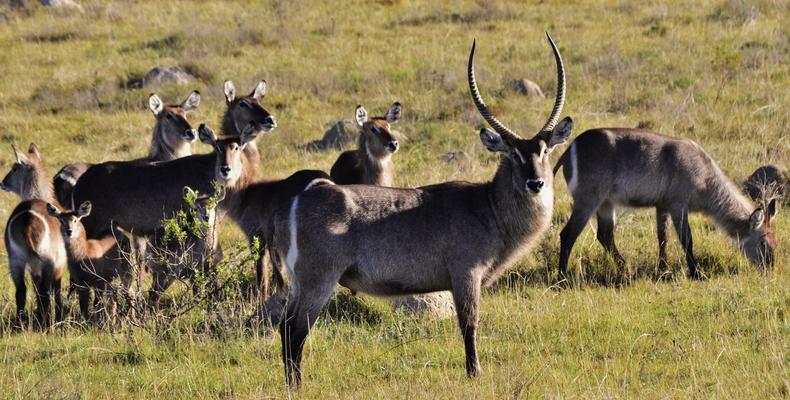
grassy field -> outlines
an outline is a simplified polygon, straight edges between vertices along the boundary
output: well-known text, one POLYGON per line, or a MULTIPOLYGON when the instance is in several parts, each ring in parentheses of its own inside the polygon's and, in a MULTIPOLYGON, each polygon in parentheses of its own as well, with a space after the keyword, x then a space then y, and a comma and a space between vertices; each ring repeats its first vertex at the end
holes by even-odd
MULTIPOLYGON (((329 169, 339 152, 306 152, 302 145, 319 138, 334 121, 352 118, 357 103, 378 115, 397 99, 404 104, 404 118, 397 128, 407 137, 395 158, 402 187, 459 179, 477 181, 491 178, 498 158, 481 147, 476 131, 482 123, 470 100, 464 72, 473 36, 478 39, 478 83, 497 117, 526 136, 541 128, 552 106, 556 68, 542 31, 549 30, 562 51, 567 67, 568 96, 564 114, 574 117, 576 134, 597 126, 639 126, 696 140, 717 160, 724 172, 737 181, 765 162, 790 165, 790 24, 790 2, 779 0, 679 1, 664 5, 626 1, 449 1, 442 5, 422 0, 353 1, 338 7, 314 0, 248 2, 83 0, 84 12, 56 12, 36 6, 16 8, 0 4, 0 142, 0 168, 4 173, 14 160, 9 144, 37 143, 52 172, 67 162, 127 159, 146 154, 153 119, 145 104, 150 90, 129 86, 156 65, 182 65, 199 78, 191 84, 155 89, 166 100, 182 100, 192 89, 200 89, 204 99, 190 120, 218 127, 223 108, 222 81, 232 78, 240 91, 249 91, 260 78, 270 85, 263 104, 277 117, 279 128, 257 140, 262 154, 261 177, 283 177, 300 168, 329 169), (530 78, 547 91, 547 99, 530 99, 507 89, 508 80, 530 78), (464 152, 452 162, 440 158, 448 152, 464 152)), ((775 226, 780 244, 776 269, 764 275, 750 266, 710 218, 692 217, 695 249, 709 279, 703 282, 686 281, 684 259, 674 234, 669 247, 674 279, 658 280, 654 214, 652 210, 620 210, 616 236, 632 275, 618 269, 597 244, 592 225, 578 240, 570 267, 576 277, 570 289, 555 289, 559 231, 569 215, 570 200, 563 180, 557 179, 555 223, 540 246, 483 297, 479 347, 484 373, 472 381, 464 376, 463 346, 455 321, 403 316, 379 300, 364 298, 362 316, 349 312, 346 294, 334 301, 311 335, 305 354, 305 383, 299 392, 289 393, 284 385, 278 334, 244 328, 243 319, 253 306, 242 302, 225 311, 199 309, 163 328, 124 326, 112 332, 69 322, 48 334, 0 329, 0 398, 14 398, 328 398, 790 398, 790 278, 788 214, 781 209, 775 226)), ((0 281, 0 313, 6 322, 13 313, 13 285, 5 276, 0 281)), ((0 215, 7 216, 19 200, 6 193, 0 199, 0 215)), ((242 236, 228 223, 223 237, 228 246, 242 236)), ((195 144, 195 152, 208 152, 207 146, 195 144)))

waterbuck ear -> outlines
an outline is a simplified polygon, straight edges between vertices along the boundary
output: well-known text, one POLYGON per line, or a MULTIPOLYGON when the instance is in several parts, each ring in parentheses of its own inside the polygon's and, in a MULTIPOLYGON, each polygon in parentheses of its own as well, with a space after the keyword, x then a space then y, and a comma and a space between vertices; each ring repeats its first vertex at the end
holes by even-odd
POLYGON ((763 225, 765 218, 765 213, 762 208, 758 208, 751 214, 749 222, 751 230, 757 230, 763 225))
POLYGON ((556 126, 552 132, 548 142, 548 146, 550 150, 556 146, 561 145, 567 142, 570 137, 572 133, 573 126, 573 122, 571 117, 566 117, 556 126))
POLYGON ((776 203, 776 199, 772 199, 766 209, 766 215, 765 217, 766 221, 770 222, 777 215, 778 211, 776 203))
POLYGON ((198 136, 202 143, 210 145, 216 147, 217 141, 217 137, 213 130, 206 125, 207 124, 201 123, 198 129, 198 136))
POLYGON ((364 123, 368 120, 368 113, 364 107, 360 105, 359 104, 356 108, 355 113, 355 118, 356 122, 359 127, 362 127, 364 123))
POLYGON ((27 157, 22 153, 21 153, 17 150, 13 144, 11 144, 12 150, 15 156, 16 160, 16 162, 24 164, 28 163, 27 157))
POLYGON ((391 124, 399 121, 401 117, 402 110, 402 106, 399 102, 395 102, 389 109, 385 117, 386 121, 391 124))
POLYGON ((49 215, 57 218, 60 214, 60 213, 56 207, 52 204, 51 203, 47 203, 46 208, 49 215))
POLYGON ((89 201, 84 201, 79 207, 76 214, 79 218, 82 218, 87 216, 90 215, 92 208, 92 203, 89 201))
POLYGON ((257 85, 250 95, 252 97, 256 100, 259 101, 264 97, 266 90, 266 82, 265 80, 261 80, 257 85))
POLYGON ((164 104, 160 97, 157 95, 152 93, 149 97, 148 104, 150 109, 153 113, 154 115, 158 115, 162 112, 164 108, 164 104))
POLYGON ((219 185, 217 188, 215 194, 217 204, 218 203, 225 199, 226 194, 226 190, 224 185, 219 185))
POLYGON ((40 153, 37 146, 33 143, 30 143, 28 151, 28 155, 40 160, 41 158, 40 153))
POLYGON ((183 198, 190 202, 197 198, 197 194, 189 187, 184 185, 183 190, 183 198))
POLYGON ((182 110, 185 112, 190 112, 194 110, 199 106, 201 97, 199 91, 195 90, 187 97, 181 105, 182 110))
POLYGON ((235 98, 235 87, 232 81, 228 80, 224 82, 224 92, 226 99, 227 103, 231 103, 235 98))
POLYGON ((503 137, 498 133, 488 128, 484 128, 480 130, 480 138, 482 143, 489 151, 494 152, 506 152, 510 151, 510 145, 506 143, 503 137))

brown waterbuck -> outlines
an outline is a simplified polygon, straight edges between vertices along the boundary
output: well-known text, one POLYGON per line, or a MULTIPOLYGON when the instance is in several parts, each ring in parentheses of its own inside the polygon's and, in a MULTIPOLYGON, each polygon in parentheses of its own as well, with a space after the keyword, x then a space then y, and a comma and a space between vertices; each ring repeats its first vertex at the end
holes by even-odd
POLYGON ((352 290, 380 296, 391 296, 452 290, 466 351, 466 370, 470 377, 481 372, 475 347, 481 286, 490 284, 539 239, 550 225, 553 206, 553 176, 548 154, 568 139, 572 129, 572 119, 566 118, 557 124, 565 96, 564 69, 558 48, 547 34, 557 63, 558 89, 554 109, 542 130, 530 139, 521 138, 498 121, 490 112, 478 92, 473 66, 475 46, 471 50, 468 66, 468 79, 473 101, 484 118, 495 130, 483 129, 479 133, 483 145, 490 151, 503 153, 493 180, 485 183, 449 182, 412 189, 400 189, 361 185, 349 186, 326 184, 312 186, 294 198, 289 207, 279 210, 275 216, 273 255, 284 262, 292 283, 287 303, 286 314, 280 326, 286 380, 291 385, 299 385, 301 378, 300 364, 304 342, 321 309, 338 283, 352 290))
POLYGON ((65 243, 69 262, 70 279, 78 294, 80 310, 83 317, 87 320, 91 319, 89 307, 90 291, 94 292, 94 305, 96 309, 105 300, 109 308, 108 313, 112 321, 115 319, 117 307, 117 296, 116 289, 112 283, 115 278, 120 279, 122 293, 129 301, 130 309, 135 310, 135 294, 130 289, 134 272, 117 244, 117 240, 126 240, 120 232, 113 232, 99 239, 88 239, 80 220, 91 213, 92 203, 87 200, 81 204, 77 210, 67 210, 61 211, 53 204, 47 204, 48 214, 58 220, 60 224, 60 232, 65 243))
POLYGON ((632 207, 655 207, 659 248, 659 270, 667 270, 666 252, 667 230, 671 219, 686 255, 689 278, 698 279, 702 277, 693 253, 692 238, 688 218, 690 212, 702 212, 714 218, 730 237, 735 238, 741 251, 754 265, 772 265, 776 240, 771 228, 771 222, 777 211, 775 201, 771 201, 766 210, 756 207, 731 184, 711 157, 696 143, 689 139, 672 137, 636 129, 619 128, 615 129, 593 129, 580 134, 560 158, 554 170, 562 168, 573 202, 572 215, 561 233, 560 272, 565 274, 573 245, 588 221, 595 214, 598 222, 597 239, 620 264, 624 262, 617 249, 614 238, 615 206, 620 205, 632 207))
POLYGON ((149 295, 149 301, 156 307, 161 296, 175 279, 194 278, 197 270, 205 276, 211 273, 211 268, 217 265, 222 259, 222 253, 219 244, 219 231, 217 227, 216 209, 218 204, 226 197, 224 187, 218 188, 218 193, 208 194, 197 193, 188 186, 183 188, 183 197, 189 209, 183 218, 177 217, 174 221, 178 227, 171 224, 162 228, 156 233, 154 241, 155 245, 150 250, 153 280, 149 295))
POLYGON ((67 264, 67 256, 63 241, 57 227, 59 222, 47 214, 47 203, 56 202, 46 169, 37 147, 31 144, 26 155, 13 149, 16 160, 0 185, 4 191, 16 193, 22 201, 12 212, 6 225, 4 238, 9 260, 9 267, 16 290, 16 301, 17 317, 20 324, 24 317, 26 299, 25 270, 30 272, 35 289, 37 301, 36 319, 42 326, 48 326, 50 322, 50 296, 54 296, 56 321, 62 320, 63 311, 61 289, 61 278, 67 264))
POLYGON ((389 109, 384 117, 374 117, 369 120, 367 111, 361 105, 357 106, 355 113, 355 119, 360 131, 357 150, 350 150, 342 153, 331 168, 330 175, 335 183, 344 185, 355 184, 364 184, 393 187, 393 165, 390 157, 399 149, 399 143, 390 130, 390 125, 399 121, 402 113, 402 108, 400 102, 395 102, 389 109))
POLYGON ((182 187, 187 186, 204 193, 212 192, 215 180, 226 188, 227 198, 220 204, 220 208, 226 210, 236 206, 235 196, 238 191, 253 181, 256 175, 260 156, 254 140, 260 132, 268 132, 276 127, 274 117, 259 104, 265 92, 266 84, 262 80, 249 96, 235 98, 232 83, 226 82, 225 86, 228 105, 223 121, 228 137, 218 139, 212 130, 202 124, 198 132, 200 140, 214 148, 212 153, 185 157, 166 162, 149 163, 133 162, 108 162, 94 165, 85 172, 74 188, 73 195, 75 205, 89 199, 93 204, 94 212, 82 220, 89 238, 93 238, 110 231, 110 221, 136 235, 150 235, 160 227, 162 218, 168 218, 183 207, 182 187))
MULTIPOLYGON (((200 94, 196 89, 180 104, 166 104, 155 94, 150 95, 148 103, 150 109, 154 115, 156 121, 154 126, 150 149, 148 155, 134 161, 167 161, 191 155, 191 144, 197 137, 196 131, 186 119, 187 115, 198 107, 200 102, 200 94)), ((93 164, 85 163, 72 163, 64 166, 54 177, 53 181, 56 197, 61 204, 70 204, 72 190, 78 179, 93 164)))

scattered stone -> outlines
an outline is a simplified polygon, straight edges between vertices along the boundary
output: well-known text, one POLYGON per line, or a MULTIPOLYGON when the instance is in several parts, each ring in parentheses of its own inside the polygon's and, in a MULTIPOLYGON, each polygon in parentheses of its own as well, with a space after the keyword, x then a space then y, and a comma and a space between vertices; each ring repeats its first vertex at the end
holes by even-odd
POLYGON ((75 11, 83 12, 84 10, 82 6, 73 0, 39 0, 43 6, 50 7, 54 9, 72 10, 75 11))
POLYGON ((542 90, 538 84, 529 80, 525 79, 516 79, 508 82, 507 87, 511 90, 516 92, 522 95, 532 98, 544 98, 545 96, 542 90))
POLYGON ((451 151, 439 157, 439 159, 446 162, 457 161, 468 158, 468 155, 463 151, 458 150, 460 151, 451 151))
POLYGON ((195 77, 190 74, 184 69, 178 66, 170 67, 165 67, 157 66, 148 72, 142 79, 142 86, 145 88, 157 88, 163 85, 163 84, 173 82, 179 85, 188 83, 195 80, 195 77))
POLYGON ((306 145, 307 149, 312 151, 333 149, 340 150, 344 150, 356 141, 358 136, 356 126, 349 121, 341 120, 333 124, 325 133, 322 139, 311 142, 306 145))
POLYGON ((760 167, 751 174, 746 180, 744 184, 744 191, 754 200, 758 202, 766 202, 773 198, 775 198, 784 203, 790 201, 790 182, 788 181, 787 172, 783 167, 769 164, 760 167))
POLYGON ((403 310, 406 314, 413 315, 426 313, 437 319, 443 319, 455 315, 455 310, 452 295, 449 291, 438 292, 420 295, 396 297, 393 301, 393 308, 403 310))

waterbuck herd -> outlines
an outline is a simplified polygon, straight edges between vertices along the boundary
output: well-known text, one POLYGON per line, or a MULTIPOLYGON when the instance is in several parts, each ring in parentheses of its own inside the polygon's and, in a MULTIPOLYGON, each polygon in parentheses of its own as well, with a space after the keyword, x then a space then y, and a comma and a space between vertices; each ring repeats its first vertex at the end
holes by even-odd
POLYGON ((544 126, 535 134, 523 137, 501 123, 488 108, 478 89, 474 70, 475 42, 468 58, 468 82, 473 104, 490 127, 479 130, 480 140, 487 150, 501 154, 499 166, 489 182, 475 183, 455 181, 414 188, 396 188, 392 157, 400 145, 390 126, 400 120, 403 109, 397 101, 380 117, 370 117, 363 106, 356 106, 355 119, 360 131, 359 149, 342 153, 328 173, 318 170, 300 170, 281 180, 258 179, 258 136, 276 129, 276 120, 262 105, 267 83, 261 80, 248 96, 238 95, 232 81, 224 84, 226 108, 218 135, 203 123, 195 130, 186 117, 200 105, 200 94, 195 90, 181 104, 166 104, 155 94, 147 102, 155 118, 150 154, 137 160, 66 164, 51 180, 39 149, 32 143, 26 153, 13 148, 15 160, 1 187, 17 194, 21 200, 8 219, 4 236, 11 276, 16 288, 17 319, 24 321, 26 296, 25 272, 33 278, 37 302, 35 321, 42 326, 51 325, 51 298, 55 301, 54 321, 63 319, 61 279, 68 269, 72 289, 78 293, 81 316, 91 320, 90 300, 109 302, 114 313, 118 291, 112 280, 119 279, 121 296, 139 302, 131 284, 149 270, 153 279, 146 301, 154 308, 174 279, 209 273, 224 255, 218 241, 219 227, 225 217, 236 223, 259 254, 255 261, 257 287, 263 301, 275 291, 287 298, 279 327, 286 380, 293 387, 301 382, 301 358, 307 335, 337 285, 376 296, 416 295, 450 290, 466 350, 466 372, 470 377, 481 373, 476 346, 481 288, 489 285, 542 239, 552 222, 555 173, 562 169, 573 203, 572 213, 560 236, 559 270, 564 277, 574 243, 594 214, 597 220, 597 239, 619 264, 623 262, 614 241, 615 207, 655 207, 660 270, 667 270, 666 243, 670 219, 685 251, 689 278, 704 278, 693 252, 689 213, 702 212, 712 217, 736 242, 738 248, 752 264, 764 268, 772 266, 777 242, 771 227, 778 210, 775 199, 759 209, 726 178, 711 157, 694 141, 635 129, 611 128, 591 129, 577 136, 553 166, 549 156, 571 139, 573 120, 561 117, 566 98, 566 75, 560 51, 547 33, 558 72, 555 104, 544 126), (185 210, 189 225, 197 226, 186 237, 173 241, 162 222, 185 210), (196 139, 212 147, 212 153, 191 155, 190 144, 196 139))

